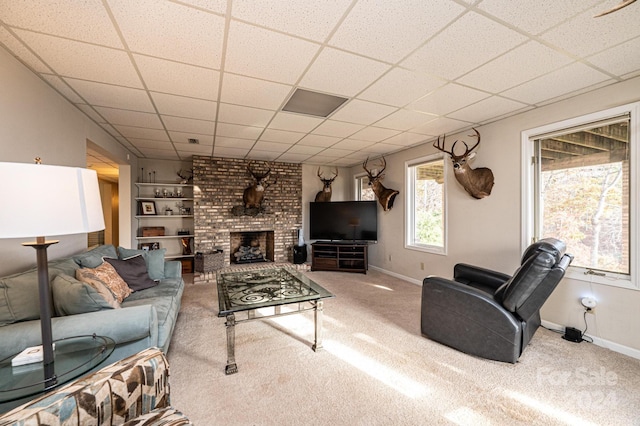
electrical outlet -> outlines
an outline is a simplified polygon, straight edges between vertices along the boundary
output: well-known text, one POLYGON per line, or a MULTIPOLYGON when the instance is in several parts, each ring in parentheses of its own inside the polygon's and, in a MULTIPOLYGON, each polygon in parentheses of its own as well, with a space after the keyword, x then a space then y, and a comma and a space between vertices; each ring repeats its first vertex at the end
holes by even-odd
POLYGON ((421 270, 424 270, 424 262, 421 262, 420 265, 421 270))

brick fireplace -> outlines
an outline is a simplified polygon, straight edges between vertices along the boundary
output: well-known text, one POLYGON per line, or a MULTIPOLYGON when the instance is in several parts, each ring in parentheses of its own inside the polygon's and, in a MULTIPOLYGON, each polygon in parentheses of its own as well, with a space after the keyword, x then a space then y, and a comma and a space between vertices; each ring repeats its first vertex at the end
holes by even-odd
MULTIPOLYGON (((201 156, 193 156, 194 194, 194 243, 195 251, 205 252, 217 249, 224 250, 225 265, 229 265, 233 256, 232 233, 254 232, 259 233, 273 232, 271 239, 273 247, 270 254, 275 262, 292 261, 292 248, 297 242, 297 230, 302 227, 302 168, 301 164, 275 162, 270 164, 271 173, 262 203, 264 211, 254 216, 233 214, 232 210, 236 207, 242 205, 243 190, 252 183, 252 178, 247 170, 250 160, 201 156), (276 177, 278 182, 273 183, 276 177)), ((266 170, 267 166, 264 162, 254 161, 252 169, 266 170)))

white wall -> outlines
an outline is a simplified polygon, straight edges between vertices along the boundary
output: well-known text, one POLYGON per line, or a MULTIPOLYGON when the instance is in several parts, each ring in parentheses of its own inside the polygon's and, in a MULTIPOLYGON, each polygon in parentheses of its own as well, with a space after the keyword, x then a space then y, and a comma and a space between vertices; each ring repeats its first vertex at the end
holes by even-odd
MULTIPOLYGON (((0 161, 30 163, 38 155, 44 164, 82 167, 86 167, 86 146, 88 140, 109 151, 119 163, 126 163, 127 150, 75 107, 0 46, 0 161)), ((0 276, 35 266, 35 251, 20 244, 28 239, 0 239, 0 276)), ((86 234, 69 236, 57 236, 49 235, 45 237, 61 240, 59 244, 51 246, 48 251, 49 259, 67 256, 86 249, 87 241, 86 234)), ((20 209, 20 200, 4 200, 4 208, 20 209)), ((25 196, 35 196, 38 194, 25 194, 25 196)), ((135 156, 131 155, 131 159, 135 163, 135 156)), ((11 181, 2 183, 9 186, 11 181)))
MULTIPOLYGON (((405 161, 437 152, 429 143, 386 157, 387 163, 385 186, 400 190, 400 194, 396 199, 393 210, 386 212, 379 210, 379 244, 370 247, 370 264, 420 283, 428 274, 451 277, 454 265, 459 262, 470 263, 511 274, 518 266, 524 244, 521 240, 521 131, 640 100, 640 77, 533 110, 480 127, 482 141, 471 167, 490 167, 495 175, 495 184, 491 196, 478 201, 469 196, 450 174, 448 178, 448 253, 443 256, 405 249, 403 241, 405 200, 404 169, 405 161), (419 269, 422 261, 426 269, 419 269)), ((542 309, 543 321, 584 330, 583 310, 578 300, 587 293, 595 295, 599 303, 594 315, 590 315, 588 333, 600 339, 603 345, 621 345, 640 354, 640 316, 637 311, 640 304, 640 291, 630 290, 568 279, 564 279, 542 309)), ((465 133, 447 136, 447 140, 472 140, 465 133)), ((360 166, 351 168, 351 176, 361 172, 360 166)))

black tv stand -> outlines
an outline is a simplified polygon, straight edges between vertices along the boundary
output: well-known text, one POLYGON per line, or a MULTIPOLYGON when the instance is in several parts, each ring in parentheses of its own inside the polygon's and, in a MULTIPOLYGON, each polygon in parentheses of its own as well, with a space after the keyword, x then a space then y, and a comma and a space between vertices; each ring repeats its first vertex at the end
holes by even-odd
POLYGON ((311 271, 320 271, 318 270, 366 273, 368 268, 368 244, 361 242, 339 241, 331 242, 316 242, 311 244, 312 248, 312 260, 311 271))

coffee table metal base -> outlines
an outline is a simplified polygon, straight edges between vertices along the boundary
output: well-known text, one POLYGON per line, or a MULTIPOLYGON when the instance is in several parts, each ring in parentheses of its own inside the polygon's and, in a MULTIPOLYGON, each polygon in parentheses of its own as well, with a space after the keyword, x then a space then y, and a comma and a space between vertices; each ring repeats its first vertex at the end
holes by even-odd
POLYGON ((225 374, 228 375, 238 373, 238 368, 235 359, 235 325, 242 322, 257 320, 261 320, 276 317, 302 313, 310 310, 314 310, 314 342, 311 349, 316 352, 322 349, 322 326, 323 304, 322 300, 304 302, 309 303, 311 307, 304 308, 302 303, 295 303, 298 305, 296 310, 285 312, 281 312, 281 306, 291 306, 287 305, 274 306, 274 314, 255 316, 256 309, 247 311, 247 319, 236 320, 234 313, 227 315, 225 324, 226 328, 227 342, 227 363, 225 369, 225 374))

